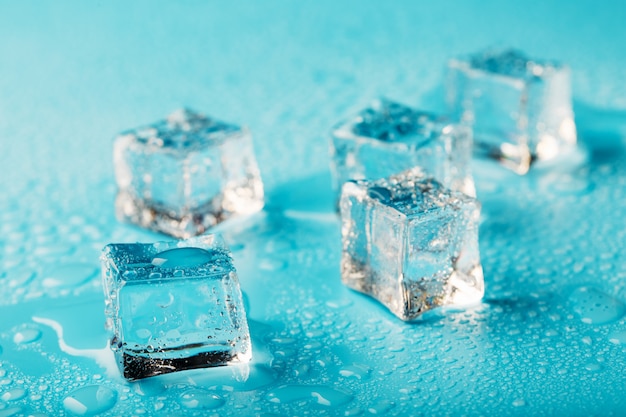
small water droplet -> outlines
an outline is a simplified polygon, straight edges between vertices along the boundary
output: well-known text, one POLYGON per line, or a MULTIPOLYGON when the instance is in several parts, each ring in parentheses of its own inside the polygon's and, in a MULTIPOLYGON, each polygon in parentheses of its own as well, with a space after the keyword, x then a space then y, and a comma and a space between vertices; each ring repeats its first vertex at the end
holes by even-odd
POLYGON ((200 248, 188 247, 186 248, 179 248, 167 250, 159 253, 152 258, 152 264, 162 268, 187 268, 196 267, 210 262, 214 257, 212 253, 200 248))
POLYGON ((46 288, 67 288, 77 286, 83 283, 95 275, 98 270, 91 265, 87 264, 66 264, 54 268, 46 274, 41 284, 46 288))
POLYGON ((215 409, 221 407, 225 402, 220 396, 210 391, 202 389, 191 389, 182 393, 179 398, 179 401, 181 405, 189 409, 215 409))
POLYGON ((526 401, 523 399, 517 399, 513 401, 512 404, 515 407, 521 407, 526 406, 526 401))
POLYGON ((342 299, 338 300, 330 300, 326 302, 326 305, 331 308, 335 309, 339 309, 347 307, 352 305, 353 303, 351 300, 347 299, 342 299))
POLYGON ((583 367, 588 371, 593 372, 597 372, 601 370, 602 369, 602 365, 600 363, 593 361, 595 362, 589 362, 583 367))
POLYGON ((352 394, 346 391, 333 388, 327 386, 313 385, 283 385, 270 391, 267 396, 270 402, 279 403, 286 403, 309 399, 314 400, 318 404, 330 407, 336 407, 349 402, 353 398, 352 394))
POLYGON ((106 411, 112 408, 115 404, 117 400, 117 392, 107 387, 96 385, 89 385, 77 389, 63 399, 63 407, 69 412, 75 415, 95 415, 106 411))
POLYGON ((369 407, 368 408, 368 412, 372 414, 379 415, 383 415, 389 411, 390 409, 394 407, 394 403, 390 401, 386 400, 381 400, 369 407))
POLYGON ((260 261, 258 265, 259 269, 267 271, 276 271, 281 270, 286 268, 287 264, 285 261, 275 259, 265 258, 260 261))
POLYGON ((368 189, 368 196, 371 198, 378 200, 384 203, 390 201, 391 199, 391 192, 388 188, 375 186, 368 189))
POLYGON ((626 345, 626 330, 619 330, 621 331, 616 331, 612 333, 609 337, 609 341, 614 344, 617 344, 626 345))
POLYGON ((131 280, 135 279, 138 275, 136 271, 134 270, 128 270, 123 272, 123 278, 130 281, 131 280))
POLYGON ((370 373, 370 369, 368 366, 360 364, 355 364, 343 367, 339 372, 341 376, 349 378, 353 378, 363 380, 369 379, 370 373))

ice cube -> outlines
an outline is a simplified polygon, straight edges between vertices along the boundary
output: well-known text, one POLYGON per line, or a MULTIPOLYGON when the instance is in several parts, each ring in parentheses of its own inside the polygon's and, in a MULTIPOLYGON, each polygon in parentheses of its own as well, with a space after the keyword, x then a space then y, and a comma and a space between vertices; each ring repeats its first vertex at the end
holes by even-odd
POLYGON ((339 124, 331 133, 331 167, 333 175, 333 184, 338 197, 344 182, 353 179, 374 179, 383 178, 417 166, 450 188, 463 192, 469 195, 475 195, 475 189, 469 166, 472 146, 471 129, 466 127, 452 124, 433 114, 416 110, 402 104, 383 99, 374 102, 371 107, 364 110, 355 117, 339 124))
POLYGON ((394 314, 405 321, 415 319, 422 313, 439 306, 454 304, 461 305, 474 303, 482 298, 484 291, 483 276, 478 247, 478 232, 479 204, 475 199, 457 191, 451 191, 415 168, 385 179, 348 181, 343 186, 340 207, 341 211, 343 250, 341 265, 342 282, 351 288, 376 298, 394 314))
POLYGON ((101 258, 105 300, 106 328, 112 332, 111 347, 114 352, 121 372, 126 379, 134 380, 177 371, 249 362, 251 355, 251 343, 237 275, 228 249, 218 235, 205 235, 187 240, 149 244, 110 244, 105 247, 101 258))
POLYGON ((505 166, 521 174, 526 173, 534 160, 549 160, 574 149, 576 142, 576 129, 573 116, 570 71, 567 66, 555 62, 530 59, 521 52, 514 50, 489 50, 473 55, 450 60, 448 66, 447 99, 452 119, 473 125, 475 150, 481 155, 498 160, 505 166))
POLYGON ((212 119, 188 110, 181 110, 171 114, 167 119, 148 126, 124 132, 117 137, 114 144, 114 161, 116 177, 119 190, 116 201, 116 214, 119 219, 181 238, 200 234, 220 222, 234 215, 253 213, 263 208, 263 188, 253 150, 251 135, 247 130, 212 119))

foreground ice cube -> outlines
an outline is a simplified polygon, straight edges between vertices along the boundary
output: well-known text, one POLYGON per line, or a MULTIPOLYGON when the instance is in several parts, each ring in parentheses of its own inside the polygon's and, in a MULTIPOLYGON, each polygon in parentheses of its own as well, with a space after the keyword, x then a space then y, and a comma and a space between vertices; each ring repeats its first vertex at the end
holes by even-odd
POLYGON ((106 327, 112 332, 111 346, 123 375, 128 381, 183 370, 248 362, 251 357, 250 338, 237 275, 228 250, 219 236, 206 235, 184 241, 147 244, 110 244, 105 247, 101 258, 105 300, 106 327))
POLYGON ((339 195, 343 182, 354 179, 376 179, 386 177, 417 166, 450 188, 461 191, 469 195, 475 195, 475 189, 469 166, 472 146, 471 129, 464 126, 451 124, 433 114, 416 110, 401 104, 386 100, 379 100, 353 118, 338 125, 331 133, 331 163, 334 189, 339 195))
POLYGON ((252 147, 251 135, 247 130, 212 119, 188 110, 181 110, 171 114, 167 119, 148 126, 124 132, 117 137, 114 144, 114 160, 116 177, 119 189, 116 201, 116 212, 119 219, 147 228, 184 238, 200 234, 220 222, 234 215, 250 213, 260 210, 263 206, 263 188, 252 147))
POLYGON ((459 192, 449 190, 433 179, 425 176, 417 169, 412 169, 386 179, 349 181, 344 184, 340 203, 342 223, 343 252, 341 264, 342 283, 353 289, 371 295, 390 309, 392 313, 404 320, 412 320, 424 312, 439 306, 454 304, 460 305, 473 303, 481 299, 484 292, 483 275, 479 257, 478 232, 479 205, 475 199, 459 192))
POLYGON ((451 60, 448 65, 447 100, 453 120, 461 121, 473 125, 475 150, 481 155, 497 159, 505 166, 521 174, 526 173, 534 160, 549 160, 572 149, 576 142, 576 130, 573 117, 570 72, 569 68, 556 62, 534 60, 515 50, 489 50, 469 56, 451 60))

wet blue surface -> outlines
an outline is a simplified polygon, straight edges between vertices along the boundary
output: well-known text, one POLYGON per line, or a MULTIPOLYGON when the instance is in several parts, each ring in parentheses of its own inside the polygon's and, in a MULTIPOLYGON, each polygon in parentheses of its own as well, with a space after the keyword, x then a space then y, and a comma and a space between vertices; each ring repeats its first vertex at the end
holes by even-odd
POLYGON ((626 79, 624 50, 626 6, 618 3, 561 3, 440 2, 436 5, 408 2, 319 2, 304 5, 286 2, 153 4, 149 2, 104 4, 0 1, 0 314, 0 415, 357 415, 626 415, 626 248, 626 79), (484 205, 480 244, 486 287, 485 302, 471 309, 441 311, 413 324, 402 323, 373 301, 341 286, 339 275, 340 240, 328 170, 328 132, 334 123, 358 111, 379 94, 426 109, 440 110, 442 71, 446 58, 494 44, 517 47, 530 55, 567 61, 573 70, 576 119, 581 140, 589 150, 588 160, 565 167, 539 167, 523 178, 480 162, 475 166, 478 197, 484 205), (98 258, 101 247, 110 242, 151 242, 165 237, 115 222, 113 204, 115 189, 111 159, 112 137, 121 130, 159 119, 183 105, 251 128, 268 197, 264 213, 218 227, 233 250, 247 307, 254 357, 250 367, 194 371, 128 384, 120 376, 107 346, 98 258))

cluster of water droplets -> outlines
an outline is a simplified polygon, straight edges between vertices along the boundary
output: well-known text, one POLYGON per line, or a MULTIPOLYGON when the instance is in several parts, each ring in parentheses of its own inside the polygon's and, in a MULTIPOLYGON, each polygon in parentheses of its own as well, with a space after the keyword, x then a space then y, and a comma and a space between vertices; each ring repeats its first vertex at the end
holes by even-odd
POLYGON ((101 248, 108 242, 156 241, 161 237, 116 223, 113 216, 114 185, 109 182, 76 183, 62 179, 54 186, 45 182, 15 184, 0 199, 1 239, 0 306, 0 332, 0 416, 22 415, 212 415, 368 415, 449 414, 457 411, 477 416, 487 407, 500 415, 555 414, 566 403, 582 412, 598 413, 594 400, 599 391, 613 402, 610 410, 625 410, 626 401, 621 393, 626 357, 626 272, 620 265, 626 234, 617 211, 626 199, 626 161, 623 156, 569 172, 536 172, 520 178, 499 170, 477 175, 478 197, 482 201, 481 254, 487 290, 483 304, 464 310, 446 309, 432 312, 416 323, 401 323, 375 302, 342 286, 339 277, 340 244, 339 226, 330 195, 321 187, 309 190, 310 200, 289 204, 298 182, 269 194, 268 210, 240 223, 223 226, 221 231, 232 249, 245 298, 253 344, 253 360, 248 368, 198 370, 128 384, 119 376, 107 345, 98 259, 101 248))

